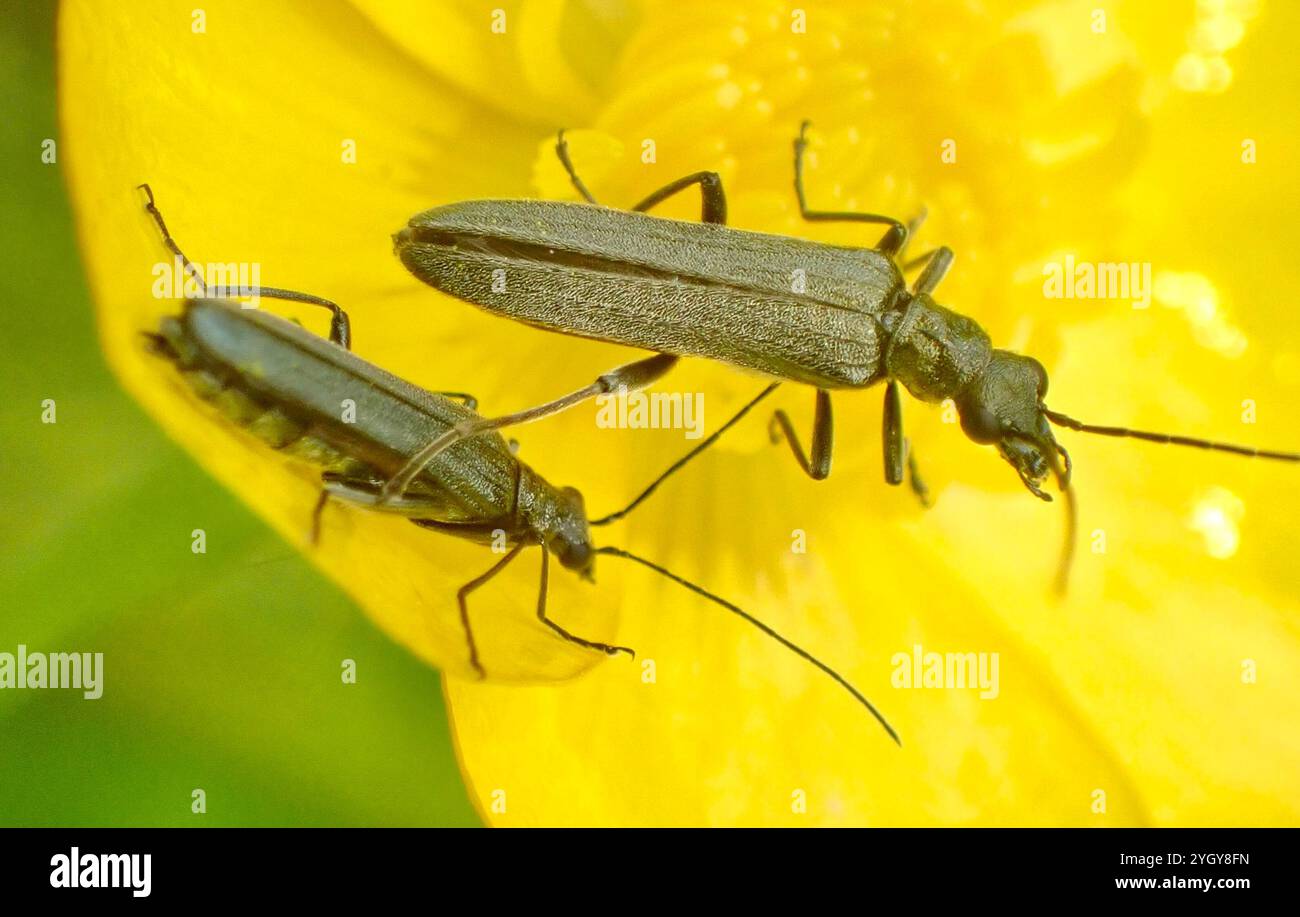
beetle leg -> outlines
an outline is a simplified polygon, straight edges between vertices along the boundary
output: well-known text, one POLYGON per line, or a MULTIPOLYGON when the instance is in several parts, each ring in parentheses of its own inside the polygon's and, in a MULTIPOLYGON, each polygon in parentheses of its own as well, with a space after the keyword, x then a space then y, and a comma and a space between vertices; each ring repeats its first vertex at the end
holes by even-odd
POLYGON ((905 253, 908 246, 914 238, 925 221, 928 214, 926 208, 922 207, 920 211, 911 219, 906 223, 906 238, 895 254, 896 259, 900 261, 904 258, 905 253))
POLYGON ((904 261, 900 265, 900 269, 905 273, 910 272, 919 267, 929 262, 935 253, 936 249, 931 249, 918 256, 904 261))
MULTIPOLYGON (((340 306, 326 299, 309 294, 285 289, 266 287, 256 287, 251 290, 249 295, 321 306, 332 311, 329 340, 347 350, 351 350, 351 328, 349 316, 340 306)), ((229 295, 243 295, 238 291, 233 291, 229 295)))
MULTIPOLYGON (((321 492, 312 512, 309 534, 309 544, 314 547, 319 545, 323 512, 331 498, 349 504, 368 507, 374 505, 375 495, 382 484, 382 480, 365 479, 325 470, 321 476, 321 492)), ((396 512, 409 515, 429 511, 428 501, 413 499, 391 508, 396 512)))
POLYGON ((312 512, 311 521, 309 532, 309 544, 314 547, 319 545, 321 528, 321 520, 324 508, 329 500, 330 495, 328 490, 322 488, 321 492, 312 512))
POLYGON ((467 599, 469 594, 488 582, 504 569, 520 552, 528 542, 520 541, 503 557, 484 573, 459 588, 457 597, 461 621, 468 647, 471 664, 481 679, 486 678, 486 673, 479 661, 477 649, 468 615, 467 599))
POLYGON ((537 618, 564 640, 581 647, 602 652, 611 656, 623 651, 635 659, 635 651, 627 647, 586 640, 569 632, 546 615, 546 603, 548 588, 549 551, 543 545, 537 609, 537 618))
POLYGON ((897 381, 891 379, 886 386, 882 426, 885 476, 886 483, 897 486, 902 483, 905 473, 910 487, 923 507, 930 506, 928 489, 919 474, 918 466, 909 440, 903 434, 901 398, 897 381))
POLYGON ((434 391, 430 393, 449 399, 461 401, 466 408, 471 411, 477 411, 478 400, 473 395, 461 392, 441 391, 434 391))
POLYGON ((594 383, 546 403, 511 414, 493 418, 472 418, 460 422, 423 447, 405 463, 380 491, 376 505, 380 508, 402 494, 410 483, 433 458, 460 440, 496 429, 537 420, 564 410, 596 396, 626 389, 632 391, 648 386, 668 372, 680 359, 677 355, 658 354, 623 366, 599 377, 594 383))
POLYGON ((901 401, 897 380, 890 379, 887 385, 885 393, 882 427, 885 477, 886 483, 896 486, 904 480, 906 446, 902 428, 901 401))
POLYGON ((920 476, 918 466, 910 439, 904 439, 904 446, 907 457, 908 481, 911 489, 924 509, 931 506, 928 488, 920 476))
POLYGON ((725 224, 727 212, 726 199, 720 176, 714 171, 701 171, 681 178, 656 191, 631 208, 634 212, 645 212, 675 194, 695 184, 700 186, 702 198, 702 221, 706 223, 725 224))
POLYGON ((408 517, 417 522, 437 509, 436 501, 426 494, 408 493, 387 502, 381 500, 379 495, 385 481, 382 477, 363 477, 325 470, 321 476, 322 487, 325 493, 318 504, 317 514, 325 502, 325 496, 346 504, 408 517))
POLYGON ((567 142, 564 137, 564 130, 562 129, 558 132, 555 150, 556 154, 567 173, 574 187, 587 202, 593 204, 598 204, 598 202, 586 187, 577 174, 569 156, 567 142))
POLYGON ((806 456, 791 422, 784 409, 776 411, 769 425, 769 433, 773 442, 779 442, 783 434, 797 461, 806 474, 815 480, 825 479, 830 473, 831 466, 833 435, 833 421, 829 391, 822 389, 817 389, 811 451, 811 460, 806 456))
POLYGON ((886 386, 882 426, 885 475, 886 482, 891 485, 900 485, 906 475, 911 489, 924 508, 929 506, 929 492, 920 475, 910 441, 903 433, 901 398, 897 381, 891 379, 886 386))
POLYGON ((914 283, 912 290, 913 295, 928 294, 933 292, 951 267, 954 257, 952 250, 945 246, 941 246, 905 263, 902 270, 907 271, 924 264, 923 270, 914 283))
POLYGON ((807 146, 806 132, 811 123, 805 120, 801 125, 799 134, 794 143, 794 184, 801 215, 807 221, 837 221, 887 224, 889 228, 874 247, 877 251, 893 257, 905 246, 908 235, 908 227, 893 217, 879 214, 852 212, 818 211, 809 210, 804 189, 803 173, 804 159, 807 146))
POLYGON ((195 281, 205 296, 257 296, 321 306, 330 309, 332 313, 329 341, 350 350, 351 341, 350 320, 346 312, 334 302, 313 295, 284 289, 260 286, 248 289, 223 287, 209 291, 198 268, 192 263, 179 247, 172 236, 155 201, 151 187, 146 183, 138 186, 146 195, 145 209, 153 219, 161 235, 164 244, 181 262, 183 267, 195 281))
POLYGON ((748 402, 714 432, 676 461, 657 477, 634 499, 622 509, 596 519, 591 519, 588 524, 593 527, 606 525, 624 517, 654 493, 663 482, 711 446, 733 426, 737 423, 760 401, 776 390, 780 383, 774 381, 755 397, 748 402))
MULTIPOLYGON (((702 197, 702 221, 708 223, 725 224, 727 211, 725 194, 719 174, 711 171, 701 171, 681 178, 654 192, 630 209, 636 212, 646 212, 666 199, 695 184, 700 186, 702 197)), ((588 203, 599 204, 577 174, 568 153, 567 143, 562 129, 557 136, 556 153, 575 188, 588 203)))
MULTIPOLYGON (((308 537, 310 546, 317 547, 320 541, 323 512, 331 498, 354 505, 369 507, 374 505, 375 495, 382 484, 382 480, 372 480, 352 477, 335 472, 327 471, 321 474, 321 492, 313 508, 308 537)), ((415 515, 429 510, 428 500, 410 499, 390 508, 395 512, 407 515, 415 515)))

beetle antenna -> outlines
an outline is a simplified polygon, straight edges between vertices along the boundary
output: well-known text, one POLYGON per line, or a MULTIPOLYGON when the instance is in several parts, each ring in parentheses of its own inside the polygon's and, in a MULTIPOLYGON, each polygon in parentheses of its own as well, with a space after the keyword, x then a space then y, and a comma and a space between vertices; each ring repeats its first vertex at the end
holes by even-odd
POLYGON ((689 590, 712 601, 745 620, 829 676, 844 688, 861 704, 866 708, 894 741, 901 747, 901 740, 896 732, 874 705, 840 674, 807 651, 803 649, 757 618, 735 605, 657 564, 620 548, 607 546, 595 549, 595 553, 626 558, 644 566, 683 586, 689 590))
POLYGON ((1121 427, 1086 424, 1063 414, 1049 410, 1044 405, 1043 414, 1053 423, 1075 431, 1115 437, 1133 438, 1158 443, 1192 447, 1208 450, 1225 452, 1246 457, 1270 459, 1291 462, 1300 462, 1300 453, 1263 450, 1252 447, 1177 435, 1137 430, 1121 427))
POLYGON ((755 406, 774 391, 781 384, 774 382, 746 404, 733 416, 713 433, 675 462, 656 478, 630 503, 620 510, 589 522, 590 526, 601 526, 609 524, 624 517, 653 494, 664 481, 712 445, 729 429, 740 420, 755 406))

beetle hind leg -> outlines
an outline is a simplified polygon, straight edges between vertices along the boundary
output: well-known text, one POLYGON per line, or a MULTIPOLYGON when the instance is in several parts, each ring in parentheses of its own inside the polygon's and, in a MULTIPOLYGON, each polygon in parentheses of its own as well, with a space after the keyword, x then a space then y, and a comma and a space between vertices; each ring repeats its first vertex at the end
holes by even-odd
POLYGON ((476 411, 478 404, 477 398, 471 394, 463 392, 443 391, 434 391, 430 393, 452 400, 461 401, 465 408, 471 411, 476 411))
POLYGON ((700 186, 702 201, 701 222, 725 225, 727 214, 726 198, 720 176, 714 171, 701 171, 679 179, 654 192, 631 208, 635 212, 646 212, 668 198, 696 184, 700 186))
POLYGON ((573 186, 588 203, 595 204, 599 203, 590 192, 577 174, 568 153, 568 145, 564 135, 564 129, 559 129, 555 149, 556 154, 567 173, 573 186))
POLYGON ((861 222, 887 225, 888 229, 875 246, 875 250, 893 257, 905 246, 908 236, 908 226, 893 217, 881 214, 839 211, 816 211, 808 208, 804 187, 804 161, 808 143, 806 134, 811 122, 805 120, 801 125, 799 134, 794 142, 794 184, 801 216, 807 221, 834 222, 861 222))
POLYGON ((184 269, 193 279, 204 296, 222 297, 227 296, 235 297, 256 295, 279 300, 316 305, 330 310, 332 314, 329 340, 345 349, 351 350, 351 327, 349 315, 337 304, 318 296, 286 289, 259 286, 255 288, 229 287, 225 286, 210 288, 205 284, 201 271, 189 260, 173 237, 156 203, 154 194, 149 184, 145 183, 136 187, 145 193, 145 208, 155 223, 164 244, 181 262, 184 269))

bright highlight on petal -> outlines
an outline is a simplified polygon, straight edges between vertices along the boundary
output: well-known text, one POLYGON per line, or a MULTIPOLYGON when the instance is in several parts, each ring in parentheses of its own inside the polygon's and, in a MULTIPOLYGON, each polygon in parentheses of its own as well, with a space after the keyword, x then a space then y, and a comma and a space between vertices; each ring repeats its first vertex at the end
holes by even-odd
POLYGON ((1197 342, 1227 358, 1239 358, 1249 345, 1246 335, 1227 318, 1220 303, 1218 291, 1209 278, 1197 272, 1158 271, 1155 275, 1153 285, 1153 297, 1164 306, 1180 310, 1192 326, 1197 342))
POLYGON ((1239 524, 1245 513, 1245 503, 1227 488, 1215 487, 1197 502, 1190 520, 1190 526, 1204 537, 1206 553, 1217 559, 1226 559, 1236 554, 1240 544, 1239 524))
POLYGON ((1222 93, 1228 89, 1233 79, 1232 68, 1224 55, 1239 44, 1246 33, 1249 22, 1258 14, 1258 2, 1251 0, 1197 0, 1195 22, 1189 31, 1187 40, 1188 50, 1178 59, 1173 72, 1173 84, 1183 91, 1197 93, 1222 93))

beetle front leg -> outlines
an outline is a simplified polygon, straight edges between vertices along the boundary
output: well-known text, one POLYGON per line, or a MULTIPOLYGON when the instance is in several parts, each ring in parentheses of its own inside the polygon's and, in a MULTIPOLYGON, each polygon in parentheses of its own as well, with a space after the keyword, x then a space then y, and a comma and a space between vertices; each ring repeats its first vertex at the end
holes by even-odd
POLYGON ((801 125, 799 134, 794 143, 794 184, 801 215, 807 221, 836 221, 887 224, 889 228, 874 249, 893 258, 903 248, 908 237, 908 227, 895 218, 880 214, 853 212, 813 211, 808 207, 804 190, 803 171, 805 154, 808 143, 805 135, 811 122, 805 120, 801 125))
POLYGON ((823 480, 830 474, 833 443, 833 420, 829 391, 818 388, 816 398, 813 431, 811 446, 811 460, 806 456, 791 421, 783 409, 775 412, 769 426, 769 433, 773 443, 779 442, 783 435, 801 468, 814 480, 823 480))
POLYGON ((895 486, 901 484, 905 475, 913 492, 924 508, 930 506, 928 489, 921 478, 910 441, 904 436, 903 429, 900 390, 896 380, 890 380, 886 388, 883 414, 882 431, 885 477, 887 483, 895 486))
POLYGON ((470 593, 487 583, 504 569, 509 563, 515 559, 527 543, 520 540, 508 553, 485 572, 462 586, 457 593, 457 598, 461 622, 468 648, 470 662, 480 680, 486 678, 486 673, 479 660, 477 648, 469 618, 467 601, 470 593))
POLYGON ((885 394, 882 427, 885 479, 889 485, 898 486, 903 480, 905 471, 906 447, 902 429, 901 408, 901 399, 897 381, 891 379, 887 385, 885 394))
POLYGON ((565 641, 586 649, 594 650, 611 656, 623 652, 635 658, 635 651, 628 647, 592 641, 576 636, 547 616, 546 609, 548 582, 549 553, 544 544, 541 549, 542 556, 537 609, 537 616, 539 620, 565 641))

